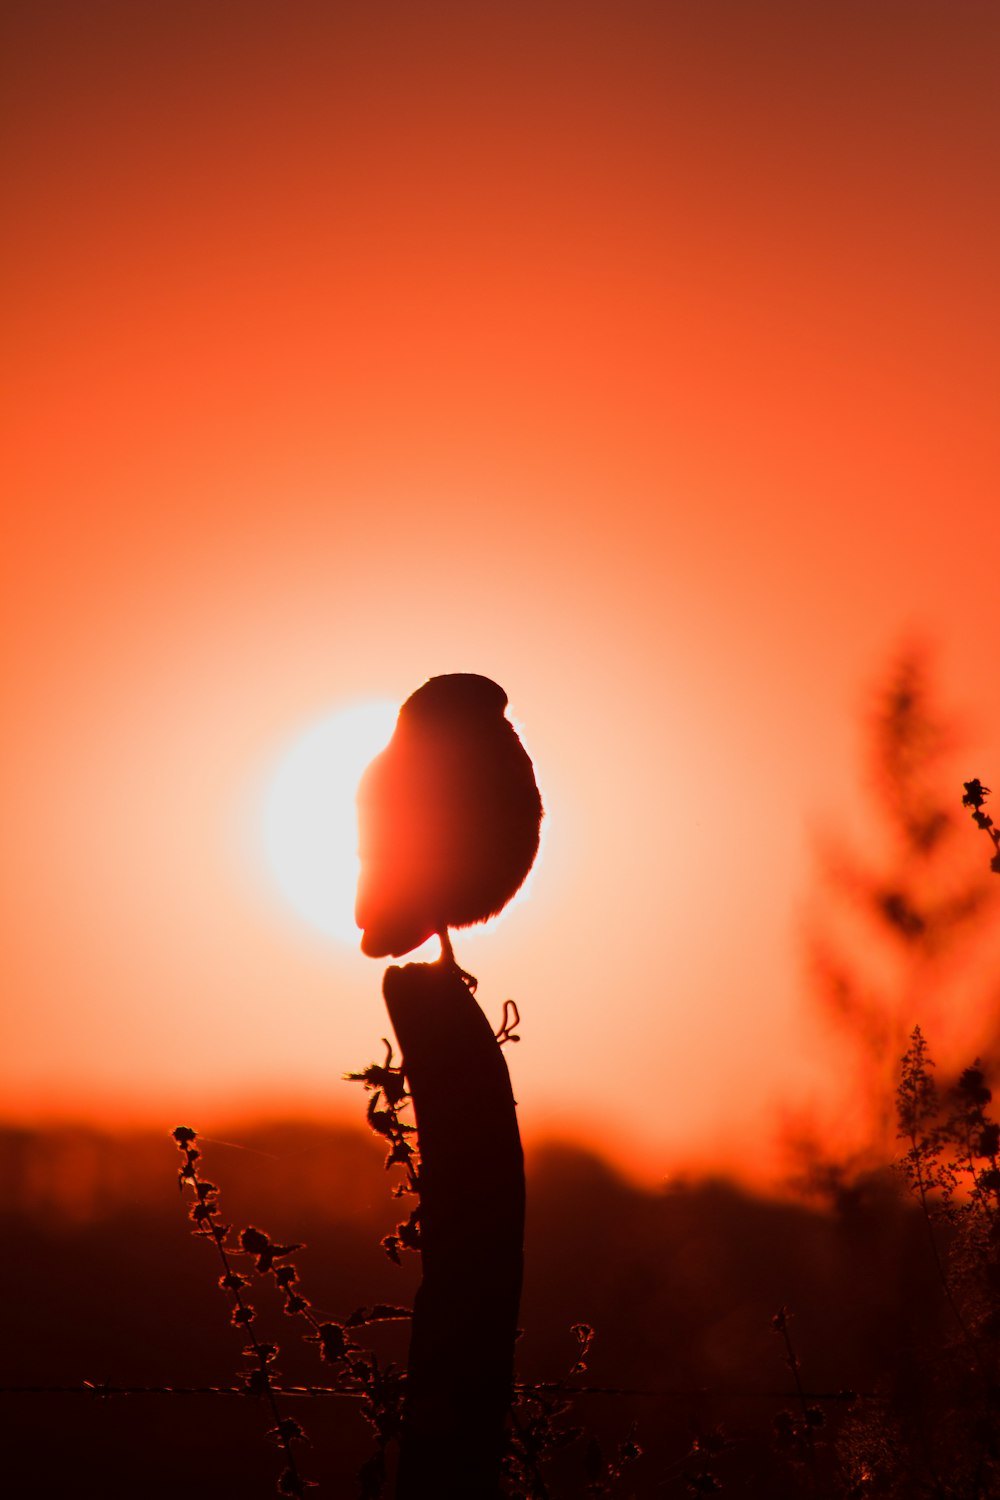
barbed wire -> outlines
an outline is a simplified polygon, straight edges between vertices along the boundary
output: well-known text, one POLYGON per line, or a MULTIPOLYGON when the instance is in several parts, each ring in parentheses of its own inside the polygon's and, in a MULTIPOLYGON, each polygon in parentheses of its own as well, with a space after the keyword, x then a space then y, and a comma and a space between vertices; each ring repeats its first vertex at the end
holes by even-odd
MULTIPOLYGON (((515 1392, 547 1394, 611 1396, 659 1400, 688 1401, 698 1399, 749 1399, 790 1400, 799 1396, 796 1390, 758 1390, 710 1388, 706 1387, 653 1391, 640 1389, 543 1382, 534 1384, 515 1384, 515 1392)), ((210 1385, 187 1386, 165 1385, 117 1385, 107 1381, 84 1382, 74 1385, 22 1385, 0 1386, 0 1396, 17 1395, 80 1395, 98 1399, 139 1395, 191 1396, 233 1396, 257 1398, 259 1394, 243 1385, 222 1386, 210 1385)), ((272 1384, 275 1394, 301 1398, 340 1397, 355 1400, 362 1399, 363 1392, 327 1386, 272 1384)), ((849 1402, 876 1398, 876 1392, 843 1389, 832 1391, 804 1391, 805 1399, 849 1402)))

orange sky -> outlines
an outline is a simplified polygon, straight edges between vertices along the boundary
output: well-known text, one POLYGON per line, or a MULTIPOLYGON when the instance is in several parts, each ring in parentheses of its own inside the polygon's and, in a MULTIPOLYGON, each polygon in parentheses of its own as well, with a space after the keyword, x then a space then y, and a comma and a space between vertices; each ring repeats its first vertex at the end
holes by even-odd
POLYGON ((969 773, 1000 779, 997 396, 1000 114, 995 87, 1000 17, 995 4, 594 4, 56 3, 3 4, 5 429, 4 638, 5 1007, 0 1083, 9 1116, 66 1112, 212 1127, 234 1110, 288 1104, 361 1112, 340 1074, 380 1052, 379 966, 301 926, 269 887, 253 834, 263 770, 299 728, 358 698, 402 698, 431 673, 475 669, 503 683, 536 764, 549 816, 530 901, 458 945, 491 1015, 514 994, 526 1021, 511 1064, 525 1132, 585 1130, 655 1174, 743 1143, 748 1157, 766 1151, 776 1105, 827 1088, 832 1054, 803 1001, 799 935, 817 822, 856 810, 860 714, 899 639, 915 629, 933 643, 948 702, 964 711, 969 773))

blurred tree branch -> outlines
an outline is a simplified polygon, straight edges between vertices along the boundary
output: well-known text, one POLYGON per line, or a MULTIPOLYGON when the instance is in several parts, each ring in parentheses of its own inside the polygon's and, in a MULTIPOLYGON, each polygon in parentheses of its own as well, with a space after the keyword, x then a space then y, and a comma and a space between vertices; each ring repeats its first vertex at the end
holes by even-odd
POLYGON ((879 693, 867 727, 869 779, 873 800, 872 837, 863 852, 838 836, 826 837, 820 848, 821 903, 806 941, 810 973, 822 1010, 852 1046, 859 1141, 836 1161, 831 1160, 828 1130, 799 1129, 788 1144, 805 1166, 810 1188, 826 1192, 856 1171, 885 1162, 893 1152, 895 1072, 915 1023, 941 1031, 953 974, 968 959, 981 915, 995 893, 987 873, 968 864, 955 837, 959 823, 947 762, 955 748, 955 737, 936 701, 925 651, 911 646, 898 654, 879 693))

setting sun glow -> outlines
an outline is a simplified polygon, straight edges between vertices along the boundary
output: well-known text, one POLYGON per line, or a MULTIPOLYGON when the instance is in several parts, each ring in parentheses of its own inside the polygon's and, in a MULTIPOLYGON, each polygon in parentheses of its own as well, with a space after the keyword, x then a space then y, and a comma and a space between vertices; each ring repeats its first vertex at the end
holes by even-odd
MULTIPOLYGON (((957 747, 940 794, 957 820, 963 781, 1000 777, 998 407, 1000 196, 986 190, 1000 156, 999 5, 636 2, 631 4, 148 3, 15 0, 2 8, 5 318, 3 583, 3 980, 0 1092, 5 1119, 197 1125, 302 1113, 361 1125, 357 1091, 341 1075, 382 1050, 385 963, 366 956, 355 924, 356 786, 409 695, 434 674, 480 672, 505 688, 545 805, 540 859, 502 915, 452 932, 494 1027, 509 995, 526 1019, 512 1063, 525 1134, 585 1142, 652 1182, 701 1164, 757 1181, 786 1174, 783 1120, 828 1109, 843 1143, 863 1092, 832 1041, 806 930, 830 905, 816 847, 873 836, 865 744, 871 708, 901 643, 924 642, 957 747)), ((995 1018, 955 962, 956 1004, 942 1005, 958 1058, 991 1048, 995 1018)), ((955 847, 981 861, 972 825, 955 847)))
POLYGON ((358 782, 368 762, 389 742, 398 707, 387 701, 375 701, 345 708, 310 726, 286 747, 270 777, 263 806, 262 839, 269 870, 283 897, 301 919, 339 941, 356 945, 359 938, 353 915, 358 866, 355 798, 358 782))

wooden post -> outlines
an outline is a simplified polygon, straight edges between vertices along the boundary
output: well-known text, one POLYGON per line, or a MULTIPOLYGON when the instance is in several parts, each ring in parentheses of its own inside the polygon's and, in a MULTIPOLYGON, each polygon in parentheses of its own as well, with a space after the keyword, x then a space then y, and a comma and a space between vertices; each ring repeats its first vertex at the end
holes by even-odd
POLYGON ((414 1105, 420 1154, 420 1209, 422 1280, 415 1298, 396 1500, 497 1500, 507 1417, 512 1397, 513 1359, 523 1268, 524 1196, 523 1158, 508 1070, 492 1029, 458 972, 436 963, 389 967, 382 988, 414 1105))

